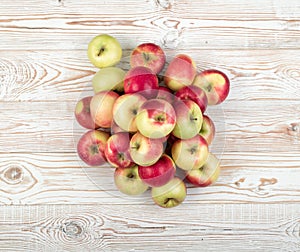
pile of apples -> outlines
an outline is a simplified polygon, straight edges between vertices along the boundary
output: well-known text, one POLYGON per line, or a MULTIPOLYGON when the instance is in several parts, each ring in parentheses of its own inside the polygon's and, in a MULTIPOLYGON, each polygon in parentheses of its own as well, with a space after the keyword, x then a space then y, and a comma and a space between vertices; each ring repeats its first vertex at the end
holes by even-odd
POLYGON ((81 99, 76 105, 75 114, 78 123, 83 127, 89 129, 79 140, 77 144, 77 151, 80 158, 90 166, 101 166, 106 163, 115 168, 114 181, 117 188, 123 193, 129 195, 140 195, 150 188, 152 197, 155 203, 162 207, 174 207, 183 202, 187 194, 186 182, 201 187, 210 185, 217 180, 220 170, 220 160, 208 150, 215 136, 215 126, 212 120, 205 113, 207 106, 219 104, 225 100, 228 95, 230 86, 228 77, 222 72, 214 69, 197 72, 195 63, 188 55, 178 54, 166 66, 166 56, 161 47, 153 43, 144 43, 139 45, 130 53, 130 68, 127 72, 116 66, 122 58, 122 48, 117 39, 107 34, 102 34, 93 38, 88 46, 88 56, 91 62, 100 69, 93 77, 92 84, 95 94, 81 99))

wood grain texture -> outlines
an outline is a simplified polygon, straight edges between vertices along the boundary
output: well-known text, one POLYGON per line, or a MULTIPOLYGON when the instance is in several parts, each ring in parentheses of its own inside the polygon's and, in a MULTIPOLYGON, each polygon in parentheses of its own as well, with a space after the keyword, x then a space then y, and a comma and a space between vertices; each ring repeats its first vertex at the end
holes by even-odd
POLYGON ((0 223, 0 251, 147 251, 174 251, 183 251, 196 250, 215 251, 219 250, 230 251, 291 251, 295 252, 299 250, 299 218, 300 210, 299 205, 291 204, 285 205, 281 204, 269 205, 241 204, 227 205, 215 204, 179 206, 176 211, 141 205, 130 206, 118 205, 100 205, 81 205, 25 206, 21 208, 14 206, 0 207, 1 218, 0 223))
MULTIPOLYGON (((76 153, 37 153, 33 154, 23 153, 0 154, 0 204, 5 205, 15 204, 19 205, 38 204, 91 204, 95 203, 116 204, 138 204, 153 205, 149 192, 140 197, 132 197, 120 194, 114 184, 113 177, 114 170, 111 166, 89 167, 81 162, 76 153)), ((215 153, 221 160, 222 171, 218 181, 212 186, 205 188, 196 188, 188 183, 188 195, 184 205, 192 205, 216 203, 293 203, 300 202, 300 187, 298 182, 300 174, 299 164, 300 160, 299 154, 290 152, 279 155, 275 153, 229 153, 215 153)))
MULTIPOLYGON (((2 51, 0 53, 0 101, 74 101, 86 94, 92 93, 91 83, 94 73, 98 70, 88 61, 86 50, 68 50, 57 53, 57 51, 2 51)), ((185 53, 191 56, 196 63, 199 71, 204 69, 215 68, 224 71, 229 77, 231 81, 231 90, 228 100, 267 100, 271 99, 282 100, 298 100, 300 95, 300 57, 299 50, 190 50, 186 49, 184 50, 166 50, 169 62, 176 53, 185 53)), ((129 60, 130 50, 124 50, 124 56, 119 66, 126 70, 129 68, 129 60)))
POLYGON ((299 23, 300 8, 299 1, 293 0, 283 4, 282 0, 266 0, 263 4, 258 0, 249 2, 241 1, 229 1, 224 5, 224 1, 196 1, 160 0, 126 1, 120 6, 119 1, 115 0, 110 2, 91 0, 88 4, 74 0, 62 1, 52 1, 30 0, 24 5, 17 1, 13 3, 5 0, 2 6, 0 25, 0 31, 7 35, 1 38, 0 49, 50 50, 49 49, 61 50, 66 47, 70 49, 83 49, 91 39, 91 35, 97 35, 99 31, 112 34, 118 37, 125 48, 132 48, 133 44, 155 39, 155 43, 161 43, 170 48, 208 48, 213 49, 220 48, 224 49, 241 48, 299 48, 298 38, 300 34, 299 23))

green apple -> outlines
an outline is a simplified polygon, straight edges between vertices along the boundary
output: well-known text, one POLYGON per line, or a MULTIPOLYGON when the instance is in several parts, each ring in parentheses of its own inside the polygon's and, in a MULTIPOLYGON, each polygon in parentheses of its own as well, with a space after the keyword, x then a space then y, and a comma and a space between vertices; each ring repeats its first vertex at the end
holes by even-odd
POLYGON ((94 76, 92 80, 92 85, 95 93, 101 92, 102 91, 106 91, 113 90, 118 92, 122 92, 124 89, 123 83, 125 74, 125 71, 120 68, 116 67, 105 67, 107 68, 100 69, 94 76))
POLYGON ((180 179, 176 177, 172 179, 171 179, 168 183, 160 187, 153 187, 151 191, 153 201, 160 207, 169 208, 177 206, 183 202, 186 197, 186 187, 184 182, 180 179))
POLYGON ((120 60, 122 56, 122 49, 120 44, 117 39, 107 34, 102 34, 93 38, 90 42, 88 46, 88 57, 92 63, 94 65, 99 68, 102 68, 116 65, 120 60))
POLYGON ((121 192, 128 195, 139 195, 143 193, 148 189, 148 185, 147 185, 143 182, 139 176, 138 171, 138 166, 134 166, 129 168, 116 168, 115 171, 114 176, 114 180, 115 184, 119 190, 121 192))

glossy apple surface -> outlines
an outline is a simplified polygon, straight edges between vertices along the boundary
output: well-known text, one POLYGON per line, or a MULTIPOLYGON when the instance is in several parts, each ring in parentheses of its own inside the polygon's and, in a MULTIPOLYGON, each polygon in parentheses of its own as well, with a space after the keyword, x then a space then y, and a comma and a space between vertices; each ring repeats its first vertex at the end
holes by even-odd
POLYGON ((172 105, 166 101, 161 99, 151 99, 142 104, 140 108, 136 117, 136 125, 139 132, 145 136, 151 138, 161 138, 166 136, 171 133, 175 126, 176 122, 176 116, 175 111, 172 105))
POLYGON ((124 168, 132 166, 134 164, 130 156, 130 150, 129 152, 130 144, 130 134, 127 132, 121 132, 110 136, 106 143, 105 152, 104 151, 107 160, 112 166, 117 167, 124 168))
POLYGON ((143 193, 148 189, 148 185, 145 184, 140 178, 138 172, 138 168, 135 164, 135 166, 127 168, 117 168, 115 169, 114 178, 114 182, 119 191, 127 195, 139 195, 143 193))
POLYGON ((205 163, 208 156, 209 151, 208 150, 208 145, 205 139, 199 135, 198 134, 194 137, 189 139, 184 139, 186 140, 180 139, 178 140, 173 143, 171 151, 172 153, 172 157, 176 165, 180 168, 184 170, 188 170, 195 169, 200 167, 205 163))
POLYGON ((119 95, 113 91, 103 91, 94 95, 91 101, 90 106, 91 115, 95 123, 101 127, 106 128, 110 128, 113 120, 113 106, 119 95))
POLYGON ((151 139, 144 136, 141 133, 137 132, 132 137, 130 141, 130 154, 133 161, 137 164, 141 166, 148 166, 153 164, 157 162, 163 153, 164 149, 163 148, 163 142, 159 139, 151 139))
POLYGON ((211 118, 209 116, 205 115, 203 115, 203 121, 201 129, 199 133, 207 142, 210 146, 215 136, 215 125, 211 118))
POLYGON ((129 93, 137 93, 141 94, 147 98, 153 98, 153 89, 158 89, 159 85, 158 84, 158 79, 155 73, 150 69, 146 67, 140 66, 133 68, 128 71, 125 76, 124 83, 124 92, 128 94, 129 93))
POLYGON ((172 179, 166 184, 160 187, 153 187, 151 191, 153 201, 160 207, 169 208, 175 207, 179 205, 185 200, 187 191, 186 190, 186 186, 184 182, 180 179, 176 177, 172 179))
POLYGON ((96 124, 95 123, 91 115, 90 108, 90 104, 92 97, 93 96, 89 96, 81 99, 77 102, 75 109, 75 117, 78 123, 83 127, 89 129, 96 129, 100 127, 96 124))
POLYGON ((122 56, 122 49, 120 44, 118 40, 115 38, 107 34, 103 34, 96 36, 92 39, 88 45, 88 57, 93 65, 99 68, 101 68, 113 66, 119 62, 122 56))
POLYGON ((122 92, 124 89, 124 85, 123 83, 126 72, 120 68, 116 67, 107 67, 99 70, 94 76, 92 80, 92 84, 94 92, 97 93, 103 91, 108 91, 113 90, 118 92, 122 92))
POLYGON ((89 130, 83 135, 82 135, 77 144, 77 152, 82 161, 91 166, 98 166, 103 164, 107 161, 106 160, 104 152, 107 140, 108 140, 109 136, 109 134, 105 132, 97 130, 89 130))
POLYGON ((175 163, 173 161, 168 155, 164 154, 163 154, 157 162, 152 165, 148 166, 139 166, 138 169, 139 175, 143 182, 148 185, 152 187, 157 187, 162 186, 168 182, 174 177, 176 169, 175 163))
POLYGON ((229 93, 230 87, 230 83, 229 79, 226 74, 218 70, 213 69, 209 69, 201 72, 197 75, 193 83, 193 85, 197 86, 201 88, 205 91, 208 101, 209 106, 210 105, 214 105, 222 103, 227 97, 229 93))
POLYGON ((178 138, 184 139, 188 139, 193 137, 198 134, 201 128, 203 120, 203 118, 201 110, 197 104, 191 100, 178 100, 173 103, 174 110, 175 108, 176 118, 176 123, 174 128, 172 132, 172 134, 178 138))
POLYGON ((193 169, 187 172, 187 176, 186 177, 188 181, 197 186, 201 187, 205 187, 210 185, 215 182, 218 178, 220 173, 220 161, 214 154, 210 153, 209 153, 208 157, 204 165, 196 169, 193 169))
POLYGON ((195 63, 190 56, 183 54, 179 54, 174 57, 169 64, 164 76, 164 81, 167 87, 174 91, 177 91, 182 88, 182 87, 191 85, 196 75, 196 67, 195 63))
POLYGON ((134 94, 125 94, 120 96, 116 101, 113 107, 113 117, 115 122, 120 128, 129 132, 137 132, 136 117, 140 108, 147 100, 145 97, 137 93, 132 93, 134 94))
POLYGON ((165 54, 161 47, 153 43, 145 43, 138 45, 132 52, 130 58, 130 64, 132 68, 139 66, 143 66, 149 68, 156 74, 158 74, 163 68, 165 64, 166 58, 165 54))

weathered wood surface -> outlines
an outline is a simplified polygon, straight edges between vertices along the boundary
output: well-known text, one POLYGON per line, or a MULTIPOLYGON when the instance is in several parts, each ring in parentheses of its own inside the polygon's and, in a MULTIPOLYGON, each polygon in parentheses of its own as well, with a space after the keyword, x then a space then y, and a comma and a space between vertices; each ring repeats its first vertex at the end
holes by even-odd
POLYGON ((300 195, 299 177, 300 170, 300 4, 298 0, 209 1, 148 0, 111 1, 43 0, 13 1, 2 0, 0 7, 0 238, 0 251, 220 251, 299 251, 300 195), (148 191, 144 197, 131 198, 120 194, 113 185, 112 177, 113 171, 110 167, 88 168, 80 162, 75 151, 77 138, 85 131, 74 122, 74 106, 79 98, 92 93, 91 80, 96 70, 87 59, 86 48, 91 38, 100 33, 109 33, 118 38, 125 50, 120 66, 128 69, 128 56, 131 49, 141 42, 150 41, 160 44, 170 57, 180 52, 190 54, 197 63, 198 69, 217 68, 227 73, 231 81, 231 91, 227 101, 221 105, 209 108, 208 113, 214 119, 218 133, 211 150, 222 159, 222 173, 216 185, 205 188, 195 188, 189 185, 187 199, 180 207, 166 210, 153 205, 148 191))

